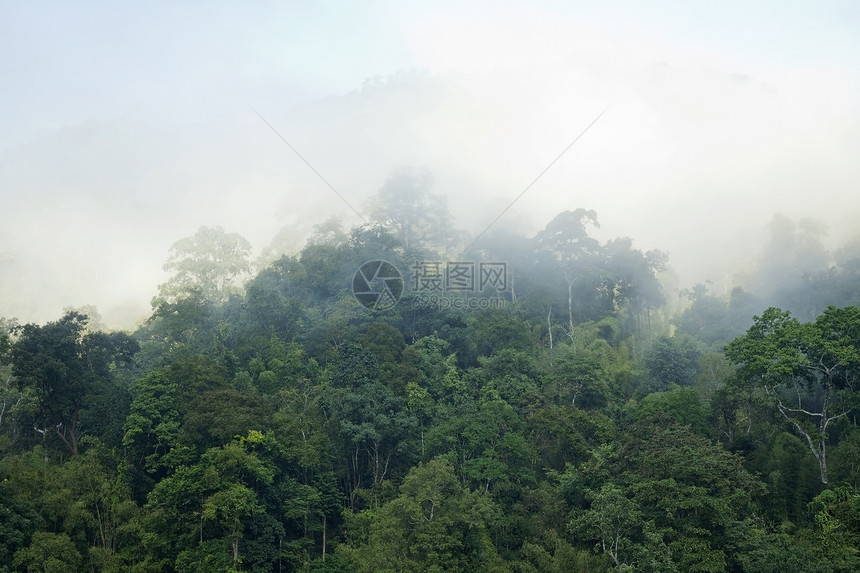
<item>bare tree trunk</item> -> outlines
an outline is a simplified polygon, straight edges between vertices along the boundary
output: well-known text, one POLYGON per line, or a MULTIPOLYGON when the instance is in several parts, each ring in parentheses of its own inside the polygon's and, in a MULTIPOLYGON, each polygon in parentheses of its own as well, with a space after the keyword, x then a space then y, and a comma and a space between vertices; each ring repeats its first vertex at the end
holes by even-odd
POLYGON ((64 432, 59 431, 60 425, 54 426, 54 430, 56 434, 70 451, 74 457, 78 457, 78 448, 77 437, 75 432, 75 428, 77 424, 79 406, 75 406, 72 421, 69 430, 69 439, 65 437, 64 432))
POLYGON ((550 304, 548 311, 547 317, 548 329, 549 336, 550 350, 554 349, 553 348, 553 338, 551 318, 552 314, 552 308, 550 304))
POLYGON ((572 305, 572 285, 575 280, 571 280, 568 278, 568 298, 569 320, 569 334, 571 338, 573 338, 574 328, 573 316, 572 305))
POLYGON ((350 485, 351 489, 350 494, 350 509, 355 510, 355 498, 357 489, 360 487, 359 458, 359 446, 356 446, 353 456, 353 472, 350 481, 350 485))
POLYGON ((79 406, 76 405, 74 410, 72 422, 71 427, 69 431, 72 445, 72 453, 74 457, 78 457, 78 445, 76 433, 79 409, 79 406))

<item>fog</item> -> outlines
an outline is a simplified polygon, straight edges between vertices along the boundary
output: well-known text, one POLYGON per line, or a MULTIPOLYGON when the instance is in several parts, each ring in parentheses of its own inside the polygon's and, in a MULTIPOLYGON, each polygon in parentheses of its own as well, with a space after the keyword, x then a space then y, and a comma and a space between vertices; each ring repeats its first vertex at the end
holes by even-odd
POLYGON ((335 215, 351 226, 368 216, 370 198, 396 168, 423 167, 433 173, 436 194, 446 196, 457 227, 480 234, 600 113, 605 112, 495 224, 533 236, 561 211, 581 207, 598 212, 601 239, 632 236, 638 249, 664 249, 682 287, 706 280, 726 289, 764 247, 769 222, 777 212, 793 219, 813 217, 829 228, 824 243, 832 249, 854 234, 860 207, 860 11, 852 2, 727 4, 707 8, 667 2, 569 3, 328 3, 324 6, 284 3, 105 6, 98 3, 0 2, 0 228, 0 316, 38 322, 56 319, 65 306, 97 305, 107 325, 130 328, 148 315, 171 244, 206 224, 244 235, 258 254, 271 247, 296 253, 314 226, 335 215))

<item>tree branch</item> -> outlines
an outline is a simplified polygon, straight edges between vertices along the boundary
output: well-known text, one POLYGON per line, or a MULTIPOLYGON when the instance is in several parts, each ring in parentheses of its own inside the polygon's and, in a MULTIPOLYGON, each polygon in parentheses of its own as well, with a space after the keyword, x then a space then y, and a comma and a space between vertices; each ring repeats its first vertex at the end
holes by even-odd
POLYGON ((817 451, 809 433, 807 433, 797 421, 790 417, 784 412, 782 408, 778 408, 783 415, 797 430, 807 441, 810 449, 816 459, 820 462, 821 460, 820 453, 817 451))
MULTIPOLYGON (((812 417, 821 417, 824 415, 821 413, 817 413, 808 411, 801 408, 790 408, 785 406, 781 401, 781 399, 778 394, 773 387, 766 386, 766 391, 774 396, 778 402, 778 406, 781 411, 787 411, 797 413, 802 413, 812 417)), ((799 396, 799 390, 798 392, 798 398, 799 396)))

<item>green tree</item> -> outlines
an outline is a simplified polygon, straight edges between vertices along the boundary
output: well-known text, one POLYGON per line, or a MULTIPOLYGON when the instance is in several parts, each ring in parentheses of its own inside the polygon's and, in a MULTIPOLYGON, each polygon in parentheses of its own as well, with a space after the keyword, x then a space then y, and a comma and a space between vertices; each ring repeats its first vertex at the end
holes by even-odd
POLYGON ((672 560, 681 571, 723 571, 734 557, 726 546, 725 532, 754 515, 753 497, 766 492, 760 481, 744 469, 739 458, 685 427, 652 421, 631 426, 625 445, 619 452, 621 475, 643 512, 644 519, 654 523, 654 532, 660 536, 671 552, 672 560))
POLYGON ((239 543, 242 537, 244 520, 262 509, 254 492, 243 484, 233 483, 223 489, 215 492, 204 500, 202 515, 204 520, 216 521, 225 529, 229 542, 234 570, 239 562, 239 543))
POLYGON ((403 168, 392 173, 388 178, 373 200, 371 217, 373 222, 381 225, 393 235, 407 251, 426 249, 432 252, 444 253, 454 246, 457 236, 451 224, 452 217, 448 210, 445 198, 431 193, 433 186, 433 177, 427 169, 403 168))
MULTIPOLYGON (((161 480, 150 493, 145 508, 150 515, 144 538, 147 561, 155 565, 173 562, 177 564, 203 558, 199 551, 206 541, 216 539, 226 542, 230 562, 234 570, 241 561, 240 543, 254 520, 265 512, 260 498, 274 479, 275 472, 270 460, 258 455, 255 450, 264 437, 258 432, 250 432, 248 436, 221 447, 208 449, 194 465, 178 467, 174 474, 161 480)), ((224 560, 215 555, 216 562, 224 560)))
POLYGON ((546 380, 544 391, 551 400, 564 404, 568 403, 587 409, 600 407, 606 404, 609 391, 609 374, 596 352, 578 352, 569 347, 564 347, 565 351, 558 358, 550 368, 546 380))
POLYGON ((63 465, 58 471, 71 496, 72 502, 67 506, 63 529, 75 540, 85 540, 88 547, 87 560, 92 568, 107 572, 117 572, 124 569, 123 554, 139 541, 132 525, 140 510, 132 499, 130 489, 121 471, 121 460, 98 440, 88 437, 89 446, 83 454, 63 465))
POLYGON ((492 529, 500 517, 499 509, 485 493, 468 489, 460 483, 450 462, 441 458, 436 458, 411 470, 404 480, 398 497, 375 510, 367 510, 347 517, 347 542, 338 547, 338 551, 357 572, 436 571, 508 571, 491 541, 492 529))
POLYGON ((659 308, 666 302, 657 273, 665 269, 668 257, 665 253, 656 249, 645 252, 633 248, 633 241, 627 236, 610 241, 602 247, 601 255, 604 280, 602 289, 610 299, 612 308, 617 314, 626 313, 630 331, 635 334, 650 333, 651 327, 650 320, 652 310, 659 308))
POLYGON ((373 355, 374 360, 378 367, 378 379, 400 397, 405 395, 407 382, 419 379, 419 375, 416 365, 417 357, 415 351, 405 345, 402 334, 397 329, 385 323, 378 322, 371 325, 363 332, 358 340, 359 345, 373 355))
POLYGON ((635 502, 627 497, 622 489, 616 485, 611 483, 602 485, 599 491, 587 491, 586 496, 590 502, 590 508, 577 517, 571 524, 571 528, 580 535, 587 538, 596 539, 602 552, 610 557, 618 571, 631 570, 635 555, 634 534, 643 527, 641 511, 635 502))
POLYGON ((15 554, 14 563, 16 567, 26 567, 27 571, 50 573, 66 573, 78 570, 83 560, 70 538, 64 533, 36 532, 27 547, 20 550, 15 554))
POLYGON ((122 444, 128 449, 128 453, 134 468, 142 470, 144 474, 156 477, 163 477, 165 469, 176 464, 183 456, 176 460, 177 448, 181 448, 181 413, 185 409, 177 402, 179 394, 176 384, 165 370, 156 370, 135 381, 131 389, 133 397, 129 413, 125 422, 122 444))
POLYGON ((526 431, 525 422, 513 407, 500 397, 497 391, 488 387, 480 398, 444 410, 426 436, 429 455, 447 455, 454 461, 457 472, 472 487, 494 492, 501 497, 505 495, 516 496, 518 490, 525 484, 534 482, 535 475, 532 463, 536 456, 532 446, 524 435, 526 431))
POLYGON ((14 435, 18 429, 12 420, 15 416, 14 412, 24 399, 23 393, 13 381, 12 351, 12 334, 18 323, 0 317, 0 451, 6 450, 14 440, 14 435))
MULTIPOLYGON (((20 528, 19 532, 0 538, 0 555, 7 542, 13 547, 17 546, 16 559, 26 559, 32 569, 36 562, 49 567, 52 559, 66 563, 66 570, 81 570, 68 565, 68 557, 90 569, 113 573, 124 570, 124 554, 139 541, 132 526, 139 512, 122 473, 121 460, 97 438, 85 437, 87 448, 78 456, 60 464, 47 459, 44 449, 38 446, 29 452, 4 458, 0 467, 0 496, 5 507, 3 525, 20 528), (41 539, 37 533, 29 543, 21 543, 23 535, 27 540, 36 529, 42 532, 49 532, 53 535, 41 539), (65 551, 65 540, 71 541, 74 552, 65 551)), ((43 566, 33 570, 44 571, 43 566)))
POLYGON ((849 413, 855 400, 860 366, 860 308, 852 307, 838 308, 830 307, 812 323, 801 323, 786 311, 771 307, 758 317, 746 334, 736 339, 726 347, 726 355, 740 366, 739 374, 743 379, 763 388, 774 402, 779 413, 806 441, 819 466, 822 483, 828 484, 827 460, 828 425, 849 413))
POLYGON ((694 340, 689 335, 676 335, 672 337, 659 337, 645 356, 645 363, 651 378, 651 386, 653 390, 664 390, 671 385, 686 386, 691 386, 701 371, 700 361, 702 355, 694 340))
POLYGON ((215 305, 204 297, 203 292, 196 288, 173 300, 159 299, 153 301, 155 306, 152 314, 134 336, 143 342, 142 355, 145 360, 144 365, 150 368, 169 362, 173 355, 187 355, 191 352, 202 350, 211 340, 211 336, 214 330, 212 319, 215 305))
POLYGON ((542 467, 562 471, 568 463, 578 463, 587 459, 592 449, 602 444, 610 442, 614 438, 615 428, 612 419, 597 410, 586 411, 571 404, 548 405, 532 413, 528 416, 528 426, 531 437, 541 455, 542 467))
POLYGON ((456 364, 456 355, 450 352, 450 343, 434 335, 430 335, 417 340, 411 347, 416 355, 418 374, 417 384, 428 392, 430 397, 435 403, 444 402, 456 402, 466 390, 465 385, 461 380, 456 364))
POLYGON ((540 375, 534 360, 526 353, 506 348, 486 357, 479 357, 480 367, 472 369, 467 373, 466 380, 479 391, 494 390, 504 400, 515 407, 521 415, 525 412, 538 408, 541 404, 541 398, 539 390, 540 382, 540 375))
POLYGON ((251 430, 263 431, 269 428, 272 406, 257 395, 246 392, 240 392, 229 388, 204 392, 192 400, 184 417, 181 431, 183 443, 197 447, 199 451, 229 443, 237 436, 244 436, 251 430))
POLYGON ((493 308, 481 309, 468 318, 467 338, 476 348, 478 356, 489 356, 507 348, 522 351, 531 350, 533 338, 528 325, 523 319, 522 313, 511 304, 504 308, 493 308))
POLYGON ((587 226, 591 225, 599 228, 596 211, 579 208, 574 211, 565 211, 557 215, 535 238, 541 248, 551 253, 561 268, 567 285, 568 335, 574 337, 574 307, 573 286, 576 281, 582 278, 595 267, 596 259, 600 250, 599 242, 588 235, 587 226))
POLYGON ((512 569, 526 573, 594 573, 605 572, 610 565, 608 556, 595 554, 591 547, 581 549, 574 546, 572 536, 568 534, 566 528, 569 518, 569 507, 563 498, 557 480, 557 475, 553 473, 534 488, 524 488, 521 499, 504 511, 512 515, 513 529, 522 541, 522 546, 519 552, 520 558, 512 563, 512 569))
POLYGON ((678 334, 687 334, 717 350, 741 334, 749 327, 752 315, 760 310, 757 299, 739 287, 735 287, 728 297, 709 294, 707 285, 699 283, 690 289, 683 289, 680 294, 689 300, 690 304, 674 322, 678 328, 678 334))
POLYGON ((682 425, 689 425, 697 434, 708 436, 707 417, 707 410, 700 400, 694 389, 674 386, 665 391, 652 393, 643 398, 636 407, 634 416, 638 420, 649 418, 663 420, 671 419, 682 425))
POLYGON ((754 516, 753 497, 765 493, 761 482, 742 467, 741 459, 693 432, 668 420, 648 419, 631 425, 620 440, 621 448, 597 447, 591 459, 566 471, 562 478, 562 486, 573 507, 570 530, 582 540, 593 539, 611 557, 619 571, 632 566, 637 571, 726 571, 738 559, 726 532, 735 531, 754 516))
POLYGON ((88 317, 75 312, 70 312, 58 321, 41 326, 30 324, 19 327, 19 336, 12 351, 13 371, 19 386, 32 388, 36 395, 44 432, 52 431, 74 456, 78 456, 81 431, 81 413, 88 401, 111 388, 114 369, 130 362, 139 347, 136 341, 124 333, 84 333, 88 317))
POLYGON ((36 510, 37 507, 33 500, 27 500, 18 495, 15 490, 13 481, 7 476, 8 469, 0 465, 0 573, 9 573, 13 557, 17 550, 26 547, 30 542, 30 538, 39 526, 41 521, 40 517, 36 510))
POLYGON ((816 551, 822 559, 834 565, 834 569, 840 571, 856 571, 860 566, 860 551, 857 546, 860 542, 860 493, 852 488, 839 487, 824 490, 808 504, 809 511, 814 515, 816 551))
POLYGON ((354 507, 360 488, 367 484, 377 487, 388 477, 393 465, 408 461, 398 459, 398 454, 406 454, 408 440, 413 437, 419 422, 408 407, 405 397, 398 395, 381 381, 382 373, 376 357, 368 351, 356 345, 347 343, 339 348, 336 363, 331 370, 331 387, 326 396, 323 405, 331 420, 334 441, 341 444, 348 463, 346 468, 350 497, 350 507, 354 507))
POLYGON ((225 302, 230 294, 239 292, 239 287, 236 283, 250 271, 249 259, 251 247, 247 240, 235 233, 226 233, 222 227, 211 228, 203 226, 193 236, 184 238, 178 241, 171 247, 169 256, 163 268, 173 274, 167 282, 159 286, 159 295, 154 301, 154 307, 163 302, 174 302, 187 296, 190 292, 199 291, 205 299, 217 304, 225 302))
POLYGON ((240 325, 247 333, 264 336, 273 333, 284 340, 293 340, 306 324, 305 308, 300 299, 290 295, 289 289, 280 270, 270 267, 259 274, 246 285, 246 295, 241 310, 242 321, 240 325))

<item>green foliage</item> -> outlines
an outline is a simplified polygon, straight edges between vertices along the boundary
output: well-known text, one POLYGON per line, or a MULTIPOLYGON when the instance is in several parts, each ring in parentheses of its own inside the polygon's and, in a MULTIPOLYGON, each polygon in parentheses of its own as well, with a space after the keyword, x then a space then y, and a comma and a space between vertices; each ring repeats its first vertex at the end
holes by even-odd
POLYGON ((68 536, 62 533, 58 534, 47 532, 36 532, 27 547, 20 550, 15 554, 14 563, 16 567, 25 567, 30 571, 43 571, 47 573, 65 573, 76 570, 80 565, 83 559, 68 536))
POLYGON ((31 536, 41 524, 39 516, 33 504, 18 496, 14 490, 14 484, 6 477, 7 467, 3 467, 0 480, 0 572, 6 573, 10 570, 6 566, 11 563, 16 552, 31 544, 31 536))
POLYGON ((815 550, 819 557, 832 564, 835 570, 843 571, 856 570, 860 565, 860 508, 860 491, 847 487, 824 490, 809 503, 808 508, 813 517, 815 528, 815 550))
POLYGON ((149 514, 149 522, 144 528, 158 536, 147 549, 147 561, 155 564, 161 562, 190 562, 188 551, 197 540, 220 539, 225 541, 233 568, 240 562, 240 543, 254 516, 264 511, 259 497, 273 481, 275 472, 270 461, 262 459, 252 450, 257 440, 252 433, 248 439, 207 450, 196 464, 180 467, 171 475, 159 481, 148 497, 146 508, 149 514), (166 539, 159 538, 166 533, 166 539))
POLYGON ((576 405, 588 409, 599 408, 606 405, 609 398, 611 375, 604 363, 600 352, 591 350, 577 351, 567 346, 567 352, 558 357, 549 370, 544 387, 544 391, 548 398, 558 403, 576 405))
POLYGON ((136 341, 124 333, 85 332, 87 317, 75 312, 68 312, 61 320, 41 326, 30 324, 20 327, 18 337, 12 349, 13 372, 20 388, 29 388, 35 393, 41 418, 40 422, 44 432, 52 431, 74 457, 79 453, 78 442, 85 425, 87 405, 101 406, 100 415, 89 417, 90 425, 96 425, 98 419, 116 412, 117 404, 104 404, 104 398, 117 394, 113 372, 130 362, 139 347, 136 341))
POLYGON ((169 258, 162 269, 172 273, 170 279, 159 287, 159 296, 154 302, 154 307, 163 302, 175 302, 186 297, 188 293, 197 292, 206 300, 217 304, 225 302, 230 294, 240 292, 235 281, 250 271, 249 257, 251 248, 247 240, 235 233, 226 233, 221 227, 211 228, 203 226, 192 236, 179 240, 171 247, 169 258))
POLYGON ((524 489, 522 499, 512 506, 511 512, 514 516, 513 529, 515 536, 523 540, 519 560, 511 563, 515 571, 534 572, 551 572, 562 573, 571 571, 596 573, 606 571, 610 566, 611 561, 607 556, 593 553, 590 546, 584 549, 574 545, 572 537, 567 532, 568 508, 561 494, 555 474, 551 474, 549 479, 534 489, 528 488, 524 489))
POLYGON ((700 362, 702 355, 695 342, 690 336, 677 335, 672 337, 660 337, 656 339, 653 345, 646 355, 645 362, 651 380, 649 386, 656 391, 664 390, 671 385, 684 386, 691 386, 696 378, 701 372, 700 362))
POLYGON ((529 416, 528 421, 537 450, 541 455, 542 468, 550 468, 561 472, 567 464, 585 461, 596 446, 613 441, 615 434, 615 428, 612 419, 599 411, 585 411, 573 405, 552 405, 534 412, 529 416))
POLYGON ((458 479, 451 464, 444 459, 438 458, 412 469, 401 484, 399 496, 375 510, 367 510, 348 517, 347 528, 355 533, 337 550, 357 572, 432 571, 456 571, 473 570, 502 572, 508 570, 494 548, 491 539, 492 529, 500 517, 498 508, 485 493, 466 489, 458 479))
POLYGON ((690 304, 676 320, 679 334, 689 335, 714 349, 718 349, 740 335, 749 327, 753 314, 760 309, 759 304, 755 297, 740 287, 735 287, 728 297, 709 294, 707 285, 699 283, 691 289, 686 289, 680 293, 690 300, 690 304))
POLYGON ((745 538, 737 555, 738 566, 751 573, 783 573, 789 571, 797 571, 807 573, 830 573, 835 570, 830 564, 820 559, 806 543, 781 532, 769 533, 753 530, 752 535, 745 538))
POLYGON ((695 390, 688 388, 674 387, 667 391, 651 393, 640 401, 636 407, 634 417, 638 420, 648 419, 673 422, 678 424, 690 426, 692 430, 701 435, 708 435, 707 418, 707 410, 700 400, 695 390))
POLYGON ((534 360, 526 353, 510 349, 504 349, 489 357, 479 357, 480 367, 469 371, 466 382, 473 386, 475 393, 487 392, 489 390, 496 392, 501 399, 515 407, 520 415, 540 406, 541 399, 539 390, 540 384, 540 374, 534 360))
POLYGON ((529 351, 533 342, 531 334, 526 324, 517 315, 516 310, 488 308, 475 312, 469 323, 468 337, 475 345, 478 356, 488 356, 506 349, 522 351, 529 351))
POLYGON ((588 490, 586 497, 590 503, 590 508, 579 515, 573 520, 570 527, 579 536, 586 539, 596 539, 603 553, 610 557, 618 570, 629 568, 638 548, 633 540, 633 535, 644 526, 641 513, 636 503, 625 495, 621 488, 613 484, 606 484, 597 491, 588 490))
MULTIPOLYGON (((0 572, 38 570, 152 573, 163 571, 549 571, 795 571, 846 572, 859 570, 860 514, 857 489, 860 436, 855 417, 860 363, 860 309, 830 307, 805 323, 774 307, 749 322, 759 299, 743 289, 712 297, 701 284, 686 293, 691 305, 676 318, 677 334, 670 336, 660 277, 667 260, 660 251, 640 252, 627 237, 601 243, 587 234, 597 214, 583 209, 562 213, 532 240, 502 229, 482 238, 465 257, 509 263, 508 305, 476 311, 409 307, 408 295, 396 308, 373 314, 349 296, 351 276, 367 260, 386 259, 405 272, 414 262, 443 255, 461 236, 438 237, 421 222, 447 223, 444 205, 431 205, 424 175, 405 172, 391 178, 385 193, 411 189, 378 210, 376 223, 344 232, 336 222, 321 226, 297 255, 280 257, 238 289, 248 269, 246 243, 218 229, 178 242, 170 259, 174 276, 155 302, 153 314, 132 336, 103 330, 74 310, 42 326, 0 321, 0 572), (825 458, 831 472, 824 488, 825 458)), ((848 249, 830 274, 810 273, 807 284, 843 290, 859 267, 848 249)))
POLYGON ((0 469, 4 494, 8 496, 10 515, 9 525, 15 524, 22 529, 7 538, 12 545, 20 545, 21 536, 33 534, 29 549, 21 548, 15 552, 15 561, 30 567, 62 567, 74 571, 79 564, 101 571, 121 571, 138 540, 135 529, 139 508, 131 498, 129 485, 119 471, 120 460, 98 440, 87 438, 87 449, 79 456, 61 465, 46 459, 44 450, 37 447, 31 452, 5 458, 0 469))
POLYGON ((829 453, 832 463, 835 482, 847 485, 856 489, 860 488, 860 430, 854 426, 847 434, 842 437, 841 441, 832 448, 829 453))
POLYGON ((562 484, 574 506, 569 527, 580 540, 593 540, 601 552, 609 556, 618 570, 671 571, 723 571, 734 556, 726 545, 725 533, 752 516, 755 507, 753 495, 764 493, 763 485, 742 467, 740 459, 683 426, 656 424, 649 420, 638 423, 629 428, 618 451, 597 449, 592 459, 566 471, 562 478, 562 484))
POLYGON ((739 374, 742 378, 764 388, 785 420, 805 439, 810 450, 819 464, 822 483, 828 484, 826 453, 829 425, 835 420, 847 415, 856 402, 856 393, 860 371, 860 308, 854 307, 837 308, 830 307, 811 323, 801 323, 786 311, 770 308, 760 317, 754 317, 754 324, 744 336, 738 338, 726 347, 726 355, 739 365, 739 374))
POLYGON ((267 430, 269 423, 270 407, 257 396, 230 389, 222 389, 203 393, 192 400, 184 417, 182 428, 183 442, 200 450, 230 442, 233 438, 244 435, 253 430, 267 430))

